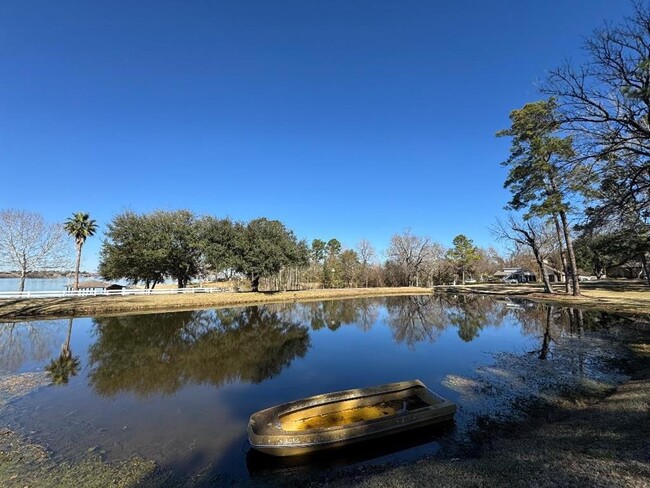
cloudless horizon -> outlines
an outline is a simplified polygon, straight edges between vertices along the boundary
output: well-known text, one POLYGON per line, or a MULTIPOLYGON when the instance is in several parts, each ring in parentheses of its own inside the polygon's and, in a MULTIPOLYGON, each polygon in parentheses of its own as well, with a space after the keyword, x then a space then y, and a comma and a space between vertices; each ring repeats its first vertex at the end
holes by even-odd
POLYGON ((632 12, 631 3, 617 0, 450 2, 331 1, 327 2, 275 1, 52 2, 0 2, 0 168, 2 176, 0 207, 40 212, 49 221, 63 221, 76 211, 88 212, 100 224, 100 233, 86 242, 82 270, 96 269, 103 232, 113 216, 125 210, 140 212, 181 209, 244 221, 260 217, 280 220, 302 240, 338 238, 348 248, 365 238, 384 251, 392 234, 409 229, 449 247, 454 236, 463 233, 483 247, 495 244, 488 227, 501 215, 510 195, 503 185, 510 141, 494 137, 497 130, 509 127, 509 112, 541 97, 536 85, 565 59, 581 60, 584 39, 607 20, 616 23, 632 12))

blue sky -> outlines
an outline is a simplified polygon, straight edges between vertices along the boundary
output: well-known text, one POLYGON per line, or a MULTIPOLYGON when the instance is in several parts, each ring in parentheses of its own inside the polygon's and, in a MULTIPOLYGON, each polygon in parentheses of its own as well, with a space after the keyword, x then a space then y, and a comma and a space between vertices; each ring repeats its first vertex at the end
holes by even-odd
MULTIPOLYGON (((581 60, 583 39, 607 19, 617 21, 631 12, 631 4, 620 0, 467 1, 463 2, 405 1, 56 1, 0 2, 0 207, 40 212, 50 221, 62 221, 76 211, 89 212, 103 228, 117 212, 188 208, 197 213, 246 220, 262 216, 281 220, 301 238, 337 238, 350 248, 363 237, 384 250, 392 234, 408 229, 447 245, 461 232, 482 246, 493 244, 489 228, 509 198, 502 186, 506 171, 498 165, 507 157, 509 142, 493 135, 508 124, 508 112, 540 97, 535 86, 563 59, 581 60)), ((95 269, 102 236, 87 241, 83 269, 95 269)))

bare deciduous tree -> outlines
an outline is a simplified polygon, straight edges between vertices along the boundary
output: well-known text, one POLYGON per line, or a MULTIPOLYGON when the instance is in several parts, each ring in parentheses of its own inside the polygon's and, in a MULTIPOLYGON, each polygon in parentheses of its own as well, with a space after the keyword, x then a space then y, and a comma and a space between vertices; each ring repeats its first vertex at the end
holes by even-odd
POLYGON ((370 242, 366 239, 362 239, 356 246, 357 253, 361 267, 362 278, 364 282, 366 288, 368 287, 369 277, 369 266, 374 260, 376 256, 376 252, 374 248, 370 242))
POLYGON ((498 220, 491 230, 496 239, 509 241, 518 246, 528 247, 532 251, 543 279, 544 286, 547 293, 554 293, 549 279, 545 261, 549 244, 552 240, 552 234, 545 223, 539 219, 532 218, 522 221, 510 215, 506 224, 498 220))
POLYGON ((432 259, 438 248, 434 246, 429 237, 420 237, 414 235, 407 229, 404 233, 393 235, 387 253, 388 259, 401 269, 404 274, 405 282, 408 286, 420 286, 420 277, 423 275, 428 262, 432 259))
POLYGON ((64 227, 60 224, 48 224, 40 214, 12 209, 0 210, 0 267, 9 270, 16 270, 20 272, 20 280, 19 291, 24 291, 26 277, 29 272, 37 270, 60 269, 70 265, 71 249, 67 242, 64 227))

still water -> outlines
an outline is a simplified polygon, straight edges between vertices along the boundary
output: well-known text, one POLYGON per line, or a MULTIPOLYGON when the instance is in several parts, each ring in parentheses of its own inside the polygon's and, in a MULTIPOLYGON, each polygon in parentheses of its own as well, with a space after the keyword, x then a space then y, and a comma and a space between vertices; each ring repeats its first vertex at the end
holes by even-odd
MULTIPOLYGON (((341 459, 330 455, 326 464, 401 462, 434 453, 447 443, 463 442, 476 425, 476 418, 484 414, 514 415, 515 393, 532 398, 555 384, 549 382, 533 387, 524 379, 527 369, 544 362, 543 377, 605 379, 613 367, 606 348, 594 340, 606 333, 607 316, 535 305, 529 302, 497 301, 488 297, 410 296, 261 306, 200 311, 0 324, 0 373, 47 371, 52 383, 16 400, 0 412, 2 423, 48 448, 63 459, 77 459, 89 451, 100 452, 106 461, 126 459, 136 454, 153 460, 177 474, 218 473, 226 478, 273 475, 274 461, 247 451, 246 426, 250 413, 276 404, 320 393, 418 378, 437 393, 459 404, 455 423, 436 429, 345 452, 341 459), (503 389, 501 400, 485 396, 486 384, 493 390, 503 389), (468 382, 484 384, 472 393, 466 390, 468 382), (513 388, 511 378, 526 386, 513 388), (569 347, 561 350, 556 345, 568 341, 569 347)), ((309 469, 320 469, 319 463, 311 463, 309 469)))
MULTIPOLYGON (((25 291, 58 291, 65 290, 66 286, 71 284, 74 280, 73 278, 26 278, 25 283, 25 291)), ((20 278, 0 278, 0 291, 18 291, 20 286, 20 278)))

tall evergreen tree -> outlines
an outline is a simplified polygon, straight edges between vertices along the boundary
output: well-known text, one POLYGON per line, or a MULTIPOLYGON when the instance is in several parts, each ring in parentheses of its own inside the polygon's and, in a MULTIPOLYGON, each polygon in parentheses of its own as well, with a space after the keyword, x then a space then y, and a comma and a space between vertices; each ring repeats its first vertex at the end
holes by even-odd
POLYGON ((453 241, 454 248, 448 249, 447 256, 455 265, 460 272, 462 281, 462 284, 465 284, 465 275, 480 258, 480 254, 478 248, 474 246, 472 240, 461 234, 455 237, 453 241))
POLYGON ((559 217, 568 257, 568 263, 574 296, 580 295, 580 287, 568 218, 571 194, 586 186, 581 166, 573 164, 572 159, 575 155, 571 137, 562 137, 558 134, 560 123, 556 117, 557 103, 552 99, 527 104, 521 109, 512 111, 510 115, 511 128, 497 132, 498 137, 507 136, 513 137, 509 158, 501 164, 509 168, 509 173, 504 185, 513 195, 507 207, 514 210, 528 210, 524 218, 539 217, 559 217))

